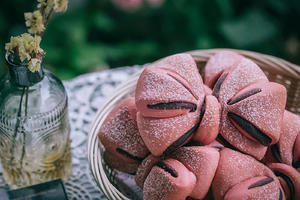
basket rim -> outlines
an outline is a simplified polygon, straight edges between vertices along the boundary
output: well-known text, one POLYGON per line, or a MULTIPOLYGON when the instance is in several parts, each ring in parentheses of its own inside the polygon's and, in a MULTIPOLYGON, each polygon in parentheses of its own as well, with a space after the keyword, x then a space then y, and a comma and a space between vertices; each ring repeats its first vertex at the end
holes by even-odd
MULTIPOLYGON (((97 112, 91 126, 88 136, 87 144, 88 158, 88 163, 94 179, 98 186, 108 199, 119 200, 129 200, 126 196, 119 191, 109 180, 107 176, 104 171, 101 158, 101 149, 99 146, 101 143, 98 138, 97 135, 102 123, 112 108, 115 103, 127 94, 129 90, 135 88, 139 76, 143 70, 147 65, 144 65, 142 69, 129 77, 128 80, 117 86, 111 96, 107 98, 97 112)), ((245 50, 229 49, 222 48, 220 49, 196 50, 185 52, 189 54, 193 57, 196 62, 206 62, 208 58, 220 51, 228 50, 236 52, 246 57, 251 59, 257 63, 263 63, 267 65, 275 66, 276 70, 283 74, 294 78, 300 80, 300 67, 295 64, 279 58, 273 56, 255 52, 245 50)))

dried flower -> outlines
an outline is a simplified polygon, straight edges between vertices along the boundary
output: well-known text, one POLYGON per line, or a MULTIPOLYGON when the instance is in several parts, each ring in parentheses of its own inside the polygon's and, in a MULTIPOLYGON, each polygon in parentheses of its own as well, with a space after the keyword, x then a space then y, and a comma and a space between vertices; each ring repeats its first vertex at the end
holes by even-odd
MULTIPOLYGON (((12 37, 11 36, 10 42, 5 44, 6 53, 9 54, 13 54, 18 57, 19 57, 22 62, 26 60, 26 58, 29 62, 34 58, 44 55, 44 51, 40 48, 41 37, 39 36, 33 36, 27 33, 25 33, 20 36, 12 37)), ((32 66, 36 66, 37 61, 33 61, 32 66)))
POLYGON ((28 64, 28 68, 31 72, 35 72, 40 70, 41 62, 42 61, 36 58, 32 58, 29 62, 28 64))
POLYGON ((43 17, 40 11, 38 10, 32 13, 30 12, 24 14, 26 22, 25 22, 27 27, 29 27, 28 32, 33 34, 37 34, 42 33, 45 29, 45 27, 43 23, 43 17))
POLYGON ((36 0, 40 3, 36 6, 39 8, 48 6, 47 5, 47 0, 36 0))
POLYGON ((68 4, 68 0, 48 0, 47 3, 48 1, 48 6, 53 6, 54 11, 59 12, 65 12, 67 10, 68 4))
POLYGON ((41 37, 44 33, 47 25, 53 13, 53 11, 58 12, 63 12, 67 10, 68 4, 68 0, 36 0, 39 2, 38 6, 38 10, 33 12, 29 12, 24 14, 25 18, 25 23, 28 28, 28 32, 35 35, 33 36, 27 33, 15 37, 11 37, 10 42, 5 44, 6 54, 13 54, 17 58, 19 58, 21 62, 28 61, 28 69, 33 72, 39 71, 42 60, 45 53, 40 47, 41 37))

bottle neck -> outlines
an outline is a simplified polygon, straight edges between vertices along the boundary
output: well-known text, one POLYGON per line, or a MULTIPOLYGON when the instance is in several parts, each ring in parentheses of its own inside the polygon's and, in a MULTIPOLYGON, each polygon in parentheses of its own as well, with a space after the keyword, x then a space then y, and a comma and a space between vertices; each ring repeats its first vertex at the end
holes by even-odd
POLYGON ((28 68, 28 64, 24 63, 19 63, 15 62, 12 55, 6 55, 5 58, 6 62, 8 66, 11 81, 18 85, 18 86, 27 87, 31 86, 39 82, 43 79, 44 75, 44 72, 42 66, 41 69, 37 72, 31 72, 28 68))

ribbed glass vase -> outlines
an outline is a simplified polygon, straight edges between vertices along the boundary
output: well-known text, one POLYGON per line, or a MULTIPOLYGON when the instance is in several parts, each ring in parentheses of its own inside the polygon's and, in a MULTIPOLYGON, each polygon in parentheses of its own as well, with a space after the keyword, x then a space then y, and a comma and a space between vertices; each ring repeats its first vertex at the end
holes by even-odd
POLYGON ((71 166, 70 141, 69 136, 70 130, 68 118, 67 101, 67 97, 65 89, 61 81, 50 72, 42 68, 37 72, 30 72, 26 63, 19 63, 13 60, 13 56, 6 55, 6 62, 8 66, 9 72, 1 78, 0 83, 0 156, 4 177, 7 182, 13 189, 40 183, 59 178, 61 178, 66 181, 71 173, 71 166))

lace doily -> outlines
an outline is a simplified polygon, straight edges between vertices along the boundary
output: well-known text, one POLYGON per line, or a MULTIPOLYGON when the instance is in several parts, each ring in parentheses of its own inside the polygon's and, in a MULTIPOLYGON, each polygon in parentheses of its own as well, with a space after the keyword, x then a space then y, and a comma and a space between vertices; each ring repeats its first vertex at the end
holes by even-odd
MULTIPOLYGON (((72 159, 72 175, 65 185, 69 200, 101 200, 106 198, 95 182, 90 171, 88 163, 87 148, 86 142, 90 126, 98 109, 105 100, 106 98, 110 96, 117 85, 128 79, 128 77, 140 69, 139 65, 134 67, 126 67, 83 75, 76 78, 70 81, 66 81, 64 82, 69 98, 69 114, 71 129, 71 134, 70 136, 72 141, 71 145, 72 159)), ((3 177, 1 166, 0 167, 0 188, 9 189, 3 177)))

